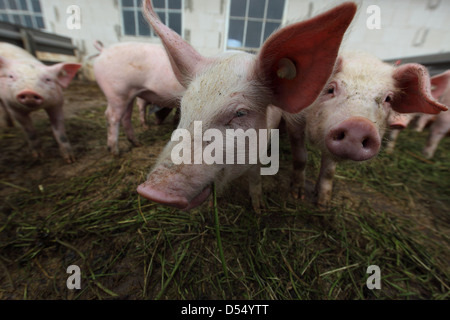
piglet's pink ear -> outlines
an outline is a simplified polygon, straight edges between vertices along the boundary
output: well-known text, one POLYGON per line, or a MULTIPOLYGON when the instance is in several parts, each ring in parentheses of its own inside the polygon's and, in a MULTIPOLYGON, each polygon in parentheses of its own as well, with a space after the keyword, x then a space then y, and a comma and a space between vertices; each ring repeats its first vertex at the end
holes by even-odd
POLYGON ((440 98, 443 94, 450 86, 450 70, 446 71, 446 72, 436 75, 431 78, 431 92, 433 97, 437 100, 441 99, 440 98))
POLYGON ((401 66, 395 69, 393 76, 397 83, 397 87, 399 90, 395 95, 391 105, 394 110, 401 113, 409 113, 418 112, 430 114, 437 114, 442 111, 446 111, 447 107, 441 104, 434 99, 431 93, 430 84, 430 78, 427 69, 422 65, 413 63, 409 63, 401 66))
POLYGON ((270 36, 264 44, 258 56, 257 72, 262 76, 272 89, 274 94, 272 104, 291 113, 297 113, 313 103, 321 92, 333 71, 342 39, 356 12, 357 6, 353 3, 344 3, 314 18, 285 27, 270 36))
POLYGON ((81 64, 71 63, 60 63, 47 67, 57 73, 57 80, 60 85, 64 88, 67 88, 70 83, 75 76, 77 72, 81 67, 82 66, 81 64))

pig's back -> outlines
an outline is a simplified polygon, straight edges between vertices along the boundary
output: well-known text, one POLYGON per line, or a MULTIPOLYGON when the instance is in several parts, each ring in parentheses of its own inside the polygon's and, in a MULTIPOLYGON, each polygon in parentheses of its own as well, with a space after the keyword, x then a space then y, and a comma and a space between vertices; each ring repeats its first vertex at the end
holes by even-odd
POLYGON ((128 87, 145 87, 155 92, 165 91, 170 88, 170 91, 181 89, 181 86, 176 79, 171 67, 169 59, 165 50, 161 45, 155 44, 127 42, 128 43, 118 43, 104 49, 94 63, 94 71, 97 79, 108 79, 108 83, 114 78, 117 85, 127 83, 128 87))
POLYGON ((0 42, 0 56, 4 57, 11 60, 24 60, 33 61, 39 63, 40 63, 35 57, 25 50, 21 48, 11 44, 4 42, 0 42))

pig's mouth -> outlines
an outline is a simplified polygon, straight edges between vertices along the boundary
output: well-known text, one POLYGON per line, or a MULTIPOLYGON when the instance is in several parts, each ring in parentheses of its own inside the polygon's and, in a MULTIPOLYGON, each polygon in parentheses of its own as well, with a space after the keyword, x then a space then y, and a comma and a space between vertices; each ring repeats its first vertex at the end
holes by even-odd
POLYGON ((140 195, 149 200, 157 202, 166 205, 172 206, 182 210, 189 210, 198 206, 204 202, 208 198, 211 193, 212 189, 211 184, 207 184, 200 193, 199 193, 190 200, 189 201, 186 197, 167 193, 155 188, 148 181, 138 186, 137 191, 140 195))
POLYGON ((185 210, 189 210, 198 206, 204 202, 209 196, 211 193, 212 189, 211 184, 208 184, 201 192, 190 201, 187 207, 181 209, 185 210))

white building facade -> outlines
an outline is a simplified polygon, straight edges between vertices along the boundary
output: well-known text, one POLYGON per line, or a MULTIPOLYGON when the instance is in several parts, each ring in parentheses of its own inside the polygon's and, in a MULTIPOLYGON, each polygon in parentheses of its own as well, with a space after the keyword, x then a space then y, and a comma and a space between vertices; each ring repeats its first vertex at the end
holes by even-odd
MULTIPOLYGON (((256 51, 269 35, 280 26, 311 17, 342 2, 325 0, 154 0, 154 7, 164 22, 179 33, 201 53, 207 56, 213 55, 229 49, 238 49, 256 51)), ((118 42, 133 41, 159 43, 159 39, 153 35, 141 13, 141 0, 0 0, 0 20, 7 21, 70 37, 79 49, 80 58, 85 58, 98 53, 92 43, 99 39, 106 46, 118 42)), ((343 48, 366 50, 383 59, 389 59, 429 54, 450 52, 450 0, 361 0, 359 4, 358 14, 347 34, 343 48)))

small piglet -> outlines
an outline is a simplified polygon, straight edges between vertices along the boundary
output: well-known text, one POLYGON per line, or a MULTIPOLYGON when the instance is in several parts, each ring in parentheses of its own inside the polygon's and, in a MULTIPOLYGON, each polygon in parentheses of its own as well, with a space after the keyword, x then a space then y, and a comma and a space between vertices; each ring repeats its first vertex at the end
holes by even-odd
POLYGON ((344 160, 362 161, 371 159, 377 155, 380 149, 381 141, 387 126, 395 126, 393 119, 389 120, 390 112, 409 113, 417 112, 435 114, 448 109, 432 98, 430 87, 430 78, 425 67, 418 64, 406 64, 399 66, 390 65, 369 54, 361 52, 342 53, 337 61, 335 73, 317 100, 300 114, 286 117, 287 127, 293 151, 294 171, 291 182, 293 197, 303 197, 303 191, 305 179, 304 171, 307 158, 307 154, 304 142, 305 138, 320 149, 322 153, 320 174, 316 186, 317 204, 322 207, 328 206, 331 200, 332 184, 337 162, 344 160))
MULTIPOLYGON (((448 112, 443 112, 436 116, 436 118, 433 123, 430 127, 430 131, 428 139, 425 147, 422 152, 425 157, 429 159, 433 157, 441 139, 450 132, 450 111, 446 111, 448 112)), ((434 97, 444 104, 448 106, 450 105, 450 70, 435 76, 431 78, 431 83, 433 87, 432 93, 434 97)))
MULTIPOLYGON (((188 133, 190 137, 196 136, 195 128, 199 123, 202 125, 200 135, 211 129, 225 137, 227 130, 260 132, 260 129, 267 129, 272 121, 268 115, 273 105, 287 112, 296 113, 313 103, 322 90, 333 70, 342 38, 356 12, 356 5, 352 3, 345 3, 311 19, 284 27, 273 34, 267 39, 257 55, 241 52, 226 53, 213 58, 207 58, 202 56, 176 33, 164 25, 158 18, 151 5, 151 0, 144 2, 144 11, 147 19, 162 41, 169 55, 176 77, 187 89, 181 100, 181 117, 178 129, 188 133)), ((202 204, 211 193, 213 182, 220 189, 228 182, 246 174, 249 180, 253 208, 260 211, 262 194, 260 173, 258 165, 244 164, 228 164, 197 162, 175 164, 171 157, 172 152, 178 144, 171 140, 167 145, 147 179, 137 190, 140 195, 150 200, 187 210, 202 204)), ((224 149, 223 158, 239 153, 249 157, 249 143, 244 147, 233 149, 224 149)), ((200 144, 196 150, 204 151, 209 147, 208 143, 200 144)))
POLYGON ((184 93, 185 89, 178 81, 173 72, 167 53, 161 45, 132 42, 116 44, 104 49, 98 42, 95 47, 101 52, 94 62, 94 71, 97 82, 107 98, 108 105, 105 113, 108 123, 107 147, 115 155, 119 154, 118 140, 119 128, 121 122, 128 140, 135 146, 141 146, 135 136, 131 121, 131 117, 135 98, 139 97, 138 102, 142 120, 145 127, 145 109, 148 103, 154 104, 164 108, 157 112, 157 121, 161 123, 171 110, 164 107, 173 108, 178 107, 180 96, 184 93))
POLYGON ((68 163, 73 163, 75 159, 65 131, 62 106, 64 101, 62 89, 67 87, 82 64, 68 63, 60 63, 50 66, 46 66, 26 51, 9 43, 0 43, 0 103, 7 111, 22 127, 26 135, 33 157, 37 158, 43 156, 38 138, 29 115, 33 111, 44 109, 49 117, 54 136, 59 145, 61 154, 68 163))

